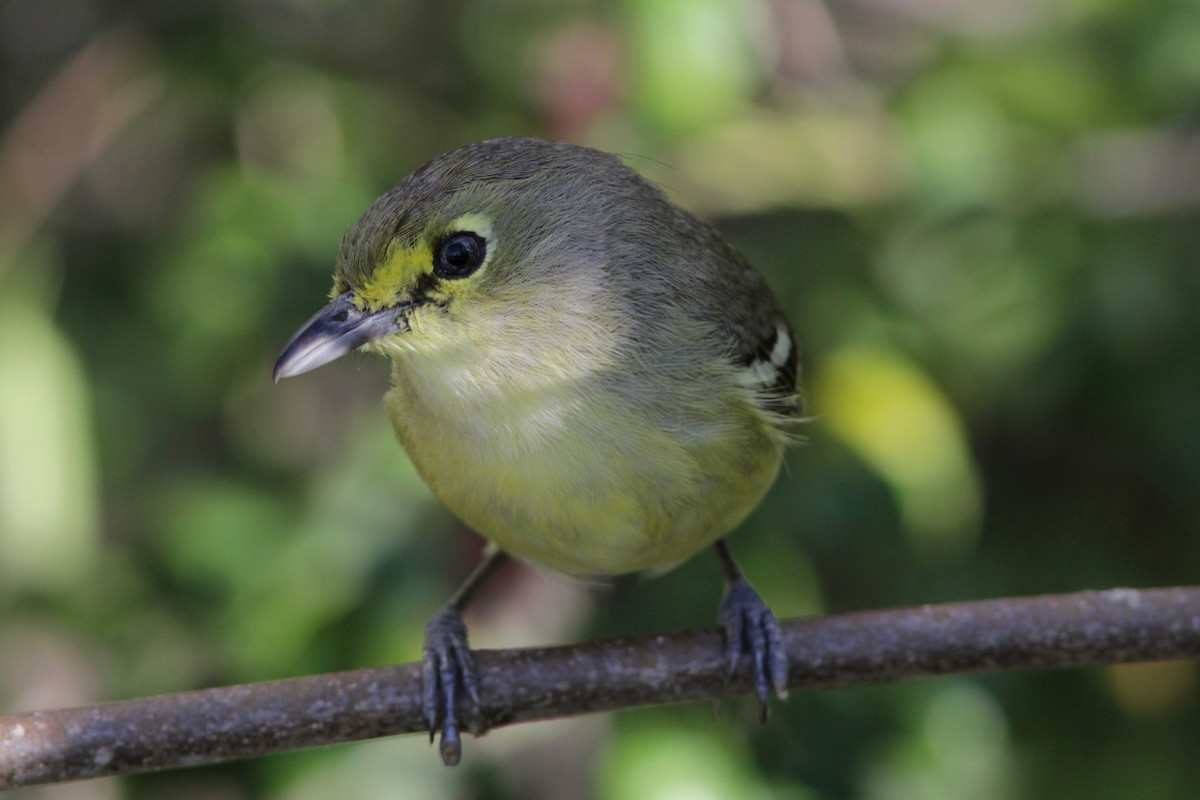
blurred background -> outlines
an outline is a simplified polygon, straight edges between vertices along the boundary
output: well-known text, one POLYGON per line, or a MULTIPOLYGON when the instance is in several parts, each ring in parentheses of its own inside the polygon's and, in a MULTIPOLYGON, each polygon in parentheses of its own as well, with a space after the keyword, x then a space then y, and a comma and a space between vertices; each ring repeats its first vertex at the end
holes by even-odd
MULTIPOLYGON (((289 335, 324 301, 340 236, 377 195, 433 155, 474 140, 510 134, 564 138, 616 152, 724 231, 769 276, 803 340, 813 421, 768 499, 733 540, 747 573, 781 616, 1110 587, 1196 583, 1200 564, 1200 3, 1126 0, 460 0, 396 3, 343 0, 0 0, 0 710, 29 710, 417 659, 423 626, 477 559, 480 543, 438 505, 402 456, 380 406, 388 366, 362 355, 273 387, 270 366, 289 335)), ((506 728, 467 743, 464 766, 448 771, 418 735, 221 766, 15 793, 16 798, 510 798, 891 800, 1041 798, 1195 798, 1200 779, 1197 666, 1167 663, 1081 671, 980 676, 795 695, 760 729, 750 703, 677 706, 506 728)), ((713 625, 721 588, 714 560, 703 555, 659 580, 589 588, 512 565, 499 575, 468 618, 476 646, 522 646, 713 625)))

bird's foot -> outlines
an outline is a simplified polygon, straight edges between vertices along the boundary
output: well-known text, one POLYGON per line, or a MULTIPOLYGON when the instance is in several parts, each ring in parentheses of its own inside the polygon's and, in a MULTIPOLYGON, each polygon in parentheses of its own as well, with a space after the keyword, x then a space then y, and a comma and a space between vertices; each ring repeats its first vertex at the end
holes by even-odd
POLYGON ((431 743, 440 728, 441 734, 439 749, 443 763, 447 766, 456 766, 461 759, 460 715, 459 696, 465 694, 472 706, 468 730, 479 737, 484 731, 479 690, 478 671, 468 643, 466 627, 458 611, 447 607, 432 618, 425 630, 422 677, 423 681, 423 710, 429 726, 431 743))
POLYGON ((735 674, 743 654, 753 658, 754 690, 759 703, 759 721, 766 722, 769 698, 772 693, 783 700, 787 695, 788 661, 782 645, 782 634, 778 621, 756 590, 741 576, 729 583, 720 607, 719 621, 724 633, 727 680, 735 674))

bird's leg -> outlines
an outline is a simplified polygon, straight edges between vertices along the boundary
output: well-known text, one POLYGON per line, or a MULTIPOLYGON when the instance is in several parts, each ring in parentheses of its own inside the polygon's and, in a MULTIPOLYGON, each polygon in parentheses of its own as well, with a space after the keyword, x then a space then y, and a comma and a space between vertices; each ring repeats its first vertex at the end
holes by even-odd
POLYGON ((461 689, 470 700, 474 710, 470 730, 475 735, 481 735, 484 730, 477 668, 468 645, 467 630, 461 615, 474 593, 508 556, 493 545, 488 545, 482 561, 467 578, 443 609, 434 616, 425 628, 422 676, 423 684, 423 708, 429 727, 431 743, 439 728, 441 732, 440 752, 443 763, 448 766, 457 765, 461 758, 461 740, 459 730, 459 694, 461 689))
POLYGON ((725 593, 719 609, 719 622, 724 632, 727 679, 735 673, 742 655, 750 655, 753 660, 754 688, 759 704, 760 720, 766 722, 769 696, 772 692, 782 699, 787 695, 788 662, 783 648, 781 631, 778 621, 758 593, 744 577, 724 540, 718 540, 715 549, 726 584, 725 593))

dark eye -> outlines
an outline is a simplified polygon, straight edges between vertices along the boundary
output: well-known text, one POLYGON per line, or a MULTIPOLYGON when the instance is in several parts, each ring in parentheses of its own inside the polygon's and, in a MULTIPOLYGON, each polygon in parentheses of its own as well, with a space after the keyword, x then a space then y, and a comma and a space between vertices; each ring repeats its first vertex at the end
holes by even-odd
POLYGON ((473 273, 483 263, 486 253, 486 241, 481 237, 471 232, 458 232, 445 237, 437 247, 434 263, 434 273, 443 278, 463 278, 473 273))

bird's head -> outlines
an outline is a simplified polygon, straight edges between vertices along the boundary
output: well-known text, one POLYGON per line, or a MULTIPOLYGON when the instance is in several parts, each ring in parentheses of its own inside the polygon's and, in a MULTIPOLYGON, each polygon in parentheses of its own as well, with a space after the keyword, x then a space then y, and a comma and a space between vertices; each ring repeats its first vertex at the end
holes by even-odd
POLYGON ((308 372, 362 346, 389 354, 432 350, 486 335, 484 322, 500 319, 517 309, 536 310, 548 293, 564 281, 578 283, 578 272, 596 267, 604 247, 597 217, 604 205, 604 184, 615 174, 627 181, 627 168, 610 155, 566 144, 529 139, 501 139, 472 145, 437 157, 378 199, 343 240, 335 271, 332 301, 318 312, 292 337, 275 365, 274 380, 308 372))

